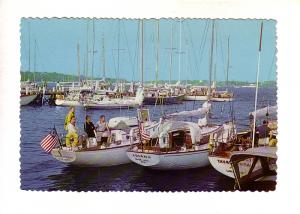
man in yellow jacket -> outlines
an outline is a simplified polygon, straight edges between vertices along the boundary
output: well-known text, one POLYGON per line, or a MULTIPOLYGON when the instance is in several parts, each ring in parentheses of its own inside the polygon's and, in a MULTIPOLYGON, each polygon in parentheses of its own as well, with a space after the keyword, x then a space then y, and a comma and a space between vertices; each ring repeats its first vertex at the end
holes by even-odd
POLYGON ((75 108, 74 107, 70 107, 69 111, 65 118, 64 129, 67 130, 67 127, 68 125, 71 121, 72 117, 76 118, 75 117, 75 108))
POLYGON ((68 122, 67 128, 66 128, 68 132, 66 136, 66 146, 69 147, 76 147, 78 144, 78 129, 75 124, 76 122, 76 120, 74 116, 70 118, 71 120, 69 124, 68 122), (71 140, 73 140, 72 144, 71 145, 71 140))

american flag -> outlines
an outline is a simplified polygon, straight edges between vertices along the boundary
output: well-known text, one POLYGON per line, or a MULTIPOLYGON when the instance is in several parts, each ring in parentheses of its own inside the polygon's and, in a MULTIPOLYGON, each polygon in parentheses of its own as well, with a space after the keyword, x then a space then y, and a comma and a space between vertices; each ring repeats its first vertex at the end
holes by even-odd
POLYGON ((144 126, 143 123, 140 123, 140 132, 142 140, 144 140, 149 141, 150 139, 150 135, 144 130, 144 126))
POLYGON ((53 129, 41 142, 41 147, 46 151, 44 152, 50 153, 54 147, 55 147, 58 142, 59 144, 59 137, 55 129, 53 129))

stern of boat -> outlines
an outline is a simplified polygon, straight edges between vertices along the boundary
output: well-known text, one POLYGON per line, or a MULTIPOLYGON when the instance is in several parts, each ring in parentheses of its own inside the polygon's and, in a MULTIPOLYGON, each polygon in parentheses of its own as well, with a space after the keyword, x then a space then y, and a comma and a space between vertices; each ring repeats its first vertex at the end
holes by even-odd
POLYGON ((64 163, 73 163, 76 159, 76 155, 74 151, 61 149, 60 148, 56 148, 51 151, 52 156, 59 161, 60 161, 64 163))
POLYGON ((160 161, 159 155, 148 153, 136 152, 132 151, 128 151, 127 154, 127 155, 131 161, 137 164, 147 167, 149 167, 157 165, 160 161))

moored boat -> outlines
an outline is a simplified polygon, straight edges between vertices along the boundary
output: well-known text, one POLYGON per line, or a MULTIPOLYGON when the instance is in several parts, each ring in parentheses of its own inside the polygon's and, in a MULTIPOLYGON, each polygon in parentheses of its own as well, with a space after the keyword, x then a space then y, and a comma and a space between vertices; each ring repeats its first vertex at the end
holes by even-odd
POLYGON ((254 182, 258 183, 263 183, 271 188, 275 189, 277 174, 276 169, 277 171, 277 164, 276 166, 277 157, 276 153, 277 149, 276 147, 258 147, 254 148, 251 148, 245 151, 236 151, 231 153, 230 159, 230 163, 233 171, 235 182, 235 188, 241 190, 252 184, 254 182), (246 161, 251 163, 249 167, 244 167, 244 164, 246 161))
POLYGON ((213 134, 222 130, 222 126, 217 126, 205 127, 204 131, 195 123, 179 121, 175 122, 168 122, 163 125, 160 125, 168 129, 164 133, 156 137, 152 137, 146 144, 140 144, 130 148, 127 153, 128 157, 134 162, 145 167, 161 170, 172 170, 189 169, 203 167, 209 165, 208 157, 208 143, 213 134))
POLYGON ((23 94, 25 95, 21 95, 20 98, 20 105, 23 106, 28 105, 34 101, 37 97, 38 94, 27 94, 29 95, 23 94))
POLYGON ((62 147, 54 148, 51 152, 52 156, 56 159, 64 163, 78 166, 101 167, 119 165, 123 164, 130 163, 130 159, 127 157, 126 152, 132 145, 138 143, 134 135, 134 130, 133 128, 129 134, 121 130, 112 130, 111 133, 112 138, 111 138, 110 142, 105 144, 99 145, 89 148, 78 147, 76 149, 63 146, 62 147))
MULTIPOLYGON (((210 110, 211 105, 208 103, 204 103, 202 108, 190 111, 185 111, 169 114, 160 119, 159 123, 152 126, 143 127, 143 125, 139 128, 141 143, 129 149, 127 153, 128 157, 134 162, 140 165, 154 169, 165 170, 171 170, 188 169, 206 166, 209 164, 208 157, 208 143, 214 138, 226 138, 227 141, 230 137, 224 133, 225 125, 213 125, 203 122, 204 119, 200 119, 198 123, 175 120, 178 118, 196 116, 205 114, 207 116, 210 110)), ((143 121, 139 116, 139 121, 143 121)))
POLYGON ((141 88, 137 90, 136 95, 135 97, 117 98, 111 98, 106 96, 99 99, 93 98, 93 97, 89 99, 86 100, 83 105, 85 109, 120 109, 135 108, 142 104, 144 98, 143 93, 143 88, 142 90, 141 88))
MULTIPOLYGON (((248 130, 237 133, 236 137, 233 140, 226 143, 222 142, 213 142, 208 158, 211 164, 216 170, 225 175, 234 179, 234 175, 232 167, 230 163, 230 158, 233 153, 239 151, 246 151, 253 148, 252 141, 253 135, 252 137, 253 132, 252 129, 248 129, 248 130)), ((276 115, 276 111, 277 107, 275 105, 271 107, 266 107, 250 113, 250 115, 256 114, 256 119, 270 117, 276 115)), ((274 121, 269 120, 268 125, 271 135, 275 136, 277 133, 277 123, 274 119, 274 121)), ((250 159, 246 159, 242 164, 241 172, 246 172, 251 167, 252 163, 250 159)), ((256 132, 255 141, 255 147, 259 147, 257 133, 256 132)), ((269 145, 264 145, 264 147, 269 147, 269 145)), ((269 136, 266 141, 269 142, 269 136)), ((258 164, 254 167, 260 167, 258 164)))

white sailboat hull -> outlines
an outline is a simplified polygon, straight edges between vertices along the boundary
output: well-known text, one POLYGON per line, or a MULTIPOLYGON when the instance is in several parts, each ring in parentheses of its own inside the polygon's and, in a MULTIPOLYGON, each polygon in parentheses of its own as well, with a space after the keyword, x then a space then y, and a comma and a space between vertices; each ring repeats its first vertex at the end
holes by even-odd
POLYGON ((90 103, 88 104, 84 104, 84 107, 87 109, 125 109, 138 107, 138 104, 134 103, 132 104, 112 103, 102 103, 104 104, 98 103, 90 103))
POLYGON ((184 100, 191 101, 205 101, 209 98, 206 96, 196 96, 186 95, 184 98, 184 100))
POLYGON ((103 149, 92 151, 72 151, 65 149, 66 150, 57 149, 53 149, 51 153, 54 158, 62 162, 73 165, 79 166, 98 167, 102 167, 118 165, 130 163, 131 162, 127 155, 126 156, 126 151, 128 150, 131 145, 129 143, 128 145, 110 148, 103 149))
POLYGON ((28 105, 32 102, 37 98, 37 94, 32 94, 34 95, 29 95, 21 96, 20 99, 20 105, 23 106, 28 105))
POLYGON ((211 101, 218 102, 230 102, 234 100, 234 98, 230 97, 232 98, 219 98, 213 97, 212 96, 211 101))
POLYGON ((216 156, 209 156, 208 158, 210 163, 213 167, 216 170, 222 174, 229 177, 234 178, 234 176, 231 165, 229 162, 229 158, 220 157, 216 156))
POLYGON ((81 106, 82 104, 78 101, 70 100, 56 99, 55 102, 56 105, 59 106, 81 106))
MULTIPOLYGON (((210 156, 208 158, 210 163, 214 168, 215 169, 222 174, 231 178, 234 178, 234 174, 230 163, 229 162, 230 158, 228 157, 210 156)), ((242 175, 246 174, 249 170, 252 164, 252 160, 250 159, 246 159, 248 160, 243 161, 240 166, 239 168, 241 175, 242 175)), ((261 166, 259 162, 255 167, 254 169, 257 170, 255 169, 261 168, 261 166)))
POLYGON ((165 153, 159 154, 139 152, 128 151, 127 154, 131 161, 140 165, 154 169, 161 170, 175 170, 190 169, 194 168, 203 167, 209 165, 208 156, 208 150, 204 150, 184 152, 165 153))

